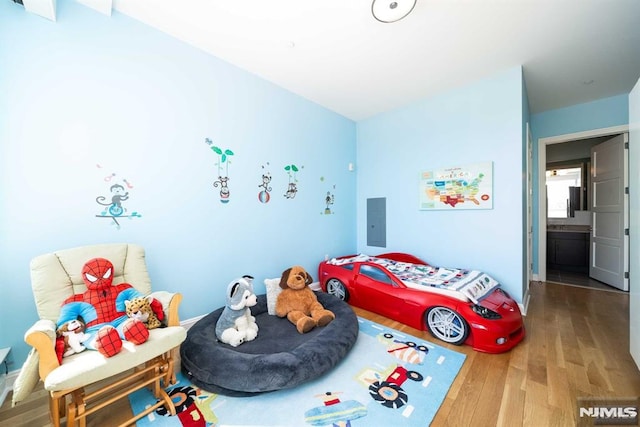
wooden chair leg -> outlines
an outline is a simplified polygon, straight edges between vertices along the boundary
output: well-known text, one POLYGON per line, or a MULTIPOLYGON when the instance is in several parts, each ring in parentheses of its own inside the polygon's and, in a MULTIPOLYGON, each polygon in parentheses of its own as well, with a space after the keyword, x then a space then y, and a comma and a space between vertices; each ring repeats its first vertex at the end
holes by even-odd
POLYGON ((64 395, 62 397, 50 395, 49 397, 50 415, 51 420, 54 427, 60 427, 61 422, 61 418, 64 417, 64 408, 65 406, 63 401, 61 406, 61 400, 65 399, 64 395))
POLYGON ((84 389, 77 389, 72 392, 72 396, 67 413, 67 427, 76 427, 76 420, 77 418, 80 427, 86 427, 86 405, 84 397, 84 389))
POLYGON ((160 397, 160 391, 162 388, 160 383, 161 369, 161 363, 160 359, 156 359, 156 364, 153 371, 149 374, 154 380, 151 385, 152 391, 155 397, 158 398, 160 397))
POLYGON ((165 388, 176 383, 177 381, 175 371, 175 367, 173 355, 174 350, 172 350, 167 353, 164 356, 166 363, 166 369, 165 376, 163 380, 165 388))
POLYGON ((84 399, 84 389, 80 389, 78 392, 78 399, 82 399, 80 404, 78 404, 78 409, 79 427, 86 427, 86 403, 84 399))
POLYGON ((67 411, 67 417, 66 419, 67 423, 67 427, 75 427, 76 413, 77 412, 76 407, 74 402, 73 401, 69 403, 69 407, 67 411))

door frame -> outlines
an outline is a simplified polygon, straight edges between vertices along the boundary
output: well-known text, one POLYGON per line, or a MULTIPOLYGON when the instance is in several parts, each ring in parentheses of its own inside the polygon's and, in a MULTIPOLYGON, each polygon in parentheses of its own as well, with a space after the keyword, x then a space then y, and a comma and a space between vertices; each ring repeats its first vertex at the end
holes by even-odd
POLYGON ((533 262, 534 258, 533 245, 534 238, 533 217, 533 211, 534 207, 533 198, 533 193, 534 183, 533 174, 534 170, 533 165, 533 138, 529 121, 526 124, 526 185, 526 237, 527 241, 526 254, 526 281, 523 290, 523 295, 528 295, 530 283, 534 278, 534 273, 533 262))
POLYGON ((546 281, 547 247, 547 236, 546 193, 545 189, 546 183, 546 147, 549 145, 568 142, 596 137, 609 136, 629 132, 629 125, 616 126, 585 131, 542 138, 538 138, 538 243, 538 281, 546 281))

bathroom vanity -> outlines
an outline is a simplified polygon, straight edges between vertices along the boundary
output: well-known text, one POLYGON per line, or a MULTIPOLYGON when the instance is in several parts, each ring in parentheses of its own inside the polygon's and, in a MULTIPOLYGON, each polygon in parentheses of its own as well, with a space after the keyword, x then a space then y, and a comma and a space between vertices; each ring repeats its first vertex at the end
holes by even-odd
POLYGON ((588 273, 589 269, 589 248, 590 226, 586 225, 548 225, 547 232, 547 265, 549 269, 582 273, 588 273))

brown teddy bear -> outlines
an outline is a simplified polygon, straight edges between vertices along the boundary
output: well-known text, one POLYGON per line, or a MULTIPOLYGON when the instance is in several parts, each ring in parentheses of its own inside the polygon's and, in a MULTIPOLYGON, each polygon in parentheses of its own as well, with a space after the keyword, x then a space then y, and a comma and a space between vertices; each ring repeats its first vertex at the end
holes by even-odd
POLYGON ((295 325, 299 333, 305 333, 317 326, 324 326, 331 322, 335 317, 334 313, 326 309, 319 303, 315 294, 308 286, 313 280, 311 276, 300 266, 295 266, 284 271, 281 276, 280 287, 283 289, 277 297, 276 306, 276 315, 280 317, 287 317, 288 320, 295 325))

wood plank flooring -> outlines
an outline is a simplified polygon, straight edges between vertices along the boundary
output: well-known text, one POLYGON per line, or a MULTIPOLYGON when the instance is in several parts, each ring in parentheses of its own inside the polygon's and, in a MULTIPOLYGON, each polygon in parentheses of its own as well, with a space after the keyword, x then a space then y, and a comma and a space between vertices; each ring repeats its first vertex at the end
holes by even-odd
POLYGON ((549 269, 547 269, 546 281, 556 283, 595 289, 606 290, 614 292, 624 292, 614 287, 606 284, 595 279, 590 278, 587 273, 578 273, 549 269))
MULTIPOLYGON (((529 311, 525 319, 527 335, 524 341, 510 352, 498 355, 479 353, 466 346, 458 347, 447 345, 433 339, 428 333, 410 328, 399 323, 356 308, 357 315, 466 354, 467 359, 431 425, 456 427, 467 426, 532 426, 575 426, 577 421, 577 397, 615 397, 626 398, 640 396, 640 372, 629 354, 629 297, 626 293, 610 292, 550 283, 532 283, 529 311)), ((43 390, 38 390, 28 401, 10 409, 10 393, 0 411, 0 426, 25 427, 49 426, 46 396, 43 390)), ((126 399, 90 417, 87 426, 106 427, 118 425, 131 410, 126 399)))

